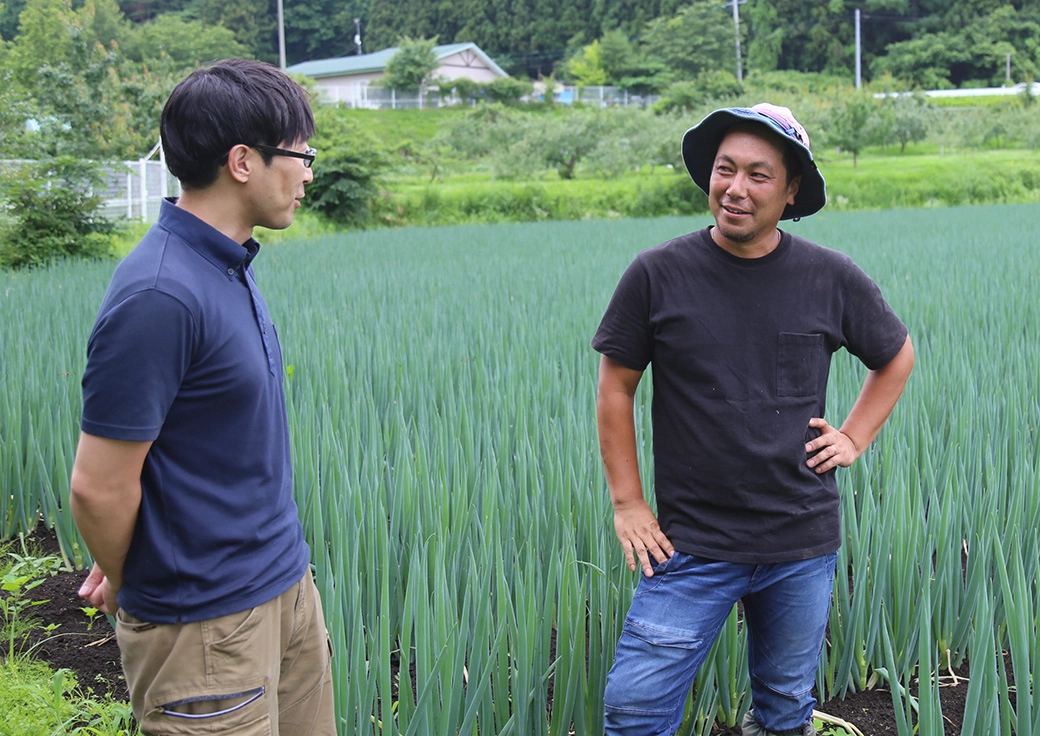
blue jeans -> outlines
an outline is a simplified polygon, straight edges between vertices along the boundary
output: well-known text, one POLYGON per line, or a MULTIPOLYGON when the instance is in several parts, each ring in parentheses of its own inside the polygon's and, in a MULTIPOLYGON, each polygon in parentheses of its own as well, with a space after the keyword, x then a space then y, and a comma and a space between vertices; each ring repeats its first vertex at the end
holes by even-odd
POLYGON ((748 634, 748 659, 753 705, 758 722, 769 731, 796 729, 809 722, 816 702, 811 693, 827 624, 835 574, 836 553, 789 563, 758 565, 717 561, 678 553, 656 566, 653 577, 642 577, 626 619, 604 695, 606 732, 608 736, 668 736, 678 729, 691 685, 736 601, 743 600, 744 621, 748 634))

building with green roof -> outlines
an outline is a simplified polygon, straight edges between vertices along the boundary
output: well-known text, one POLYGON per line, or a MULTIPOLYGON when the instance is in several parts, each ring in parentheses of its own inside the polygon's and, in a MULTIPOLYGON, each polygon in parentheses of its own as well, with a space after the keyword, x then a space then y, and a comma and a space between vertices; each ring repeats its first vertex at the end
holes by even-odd
MULTIPOLYGON (((377 93, 369 87, 384 76, 387 64, 399 49, 395 47, 368 54, 302 62, 288 67, 286 71, 291 74, 300 74, 313 79, 323 100, 327 102, 347 104, 353 107, 373 107, 391 92, 381 90, 377 93)), ((465 78, 477 82, 489 82, 509 75, 475 44, 471 42, 436 46, 432 49, 439 63, 430 78, 451 80, 465 78)))

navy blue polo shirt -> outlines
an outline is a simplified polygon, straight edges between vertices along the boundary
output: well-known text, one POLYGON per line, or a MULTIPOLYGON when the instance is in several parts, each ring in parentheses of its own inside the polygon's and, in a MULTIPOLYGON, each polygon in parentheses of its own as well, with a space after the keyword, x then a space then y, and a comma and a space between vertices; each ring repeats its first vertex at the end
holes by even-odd
POLYGON ((118 440, 152 442, 142 473, 142 499, 118 599, 120 606, 139 619, 165 623, 196 621, 245 610, 277 597, 302 578, 310 560, 292 493, 292 476, 280 346, 265 303, 255 283, 251 262, 260 248, 255 240, 238 244, 170 201, 163 202, 159 220, 115 271, 89 340, 87 366, 82 382, 84 404, 81 429, 88 434, 118 440))

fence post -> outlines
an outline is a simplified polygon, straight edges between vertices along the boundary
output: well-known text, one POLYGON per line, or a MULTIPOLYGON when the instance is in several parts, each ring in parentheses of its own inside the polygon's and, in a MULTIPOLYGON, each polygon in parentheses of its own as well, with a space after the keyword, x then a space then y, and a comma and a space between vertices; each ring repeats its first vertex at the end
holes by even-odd
POLYGON ((163 148, 160 146, 159 151, 160 173, 160 196, 164 201, 168 195, 168 180, 165 156, 163 148))
POLYGON ((140 219, 144 221, 148 220, 148 198, 147 175, 147 159, 141 159, 139 162, 139 174, 141 182, 139 195, 141 210, 140 219))
POLYGON ((133 219, 133 174, 128 170, 126 174, 126 217, 128 220, 133 219))

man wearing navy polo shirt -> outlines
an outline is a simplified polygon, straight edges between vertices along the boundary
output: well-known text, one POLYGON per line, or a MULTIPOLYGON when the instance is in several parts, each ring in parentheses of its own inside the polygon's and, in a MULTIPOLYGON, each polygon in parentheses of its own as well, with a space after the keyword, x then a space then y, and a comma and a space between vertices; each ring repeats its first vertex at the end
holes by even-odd
POLYGON ((162 112, 161 137, 170 171, 181 181, 183 196, 163 203, 159 220, 115 271, 89 340, 80 438, 71 480, 71 511, 96 564, 79 592, 91 604, 116 616, 117 635, 134 713, 145 734, 335 735, 329 639, 292 491, 292 473, 279 340, 252 270, 260 246, 252 237, 254 227, 288 228, 309 181, 315 152, 305 144, 315 128, 305 91, 272 66, 245 60, 227 60, 193 73, 176 87, 162 112))

